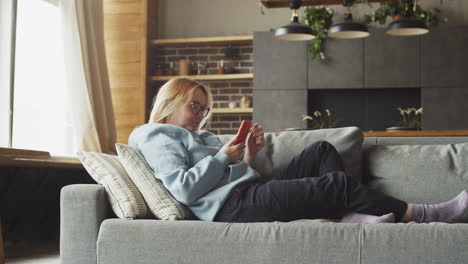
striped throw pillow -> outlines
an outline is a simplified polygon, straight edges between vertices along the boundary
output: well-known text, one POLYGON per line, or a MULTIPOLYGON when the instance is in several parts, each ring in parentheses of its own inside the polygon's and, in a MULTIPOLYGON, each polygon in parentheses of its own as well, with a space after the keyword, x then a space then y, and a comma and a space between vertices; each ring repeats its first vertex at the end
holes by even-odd
POLYGON ((151 215, 141 194, 124 169, 117 156, 107 154, 91 152, 78 152, 77 155, 87 171, 94 180, 105 188, 107 194, 112 208, 117 217, 124 219, 147 218, 151 215))
POLYGON ((193 219, 193 216, 187 206, 180 203, 167 191, 160 180, 155 177, 153 172, 142 155, 132 147, 126 144, 116 143, 116 148, 120 161, 130 177, 141 192, 151 211, 156 217, 163 220, 193 219))

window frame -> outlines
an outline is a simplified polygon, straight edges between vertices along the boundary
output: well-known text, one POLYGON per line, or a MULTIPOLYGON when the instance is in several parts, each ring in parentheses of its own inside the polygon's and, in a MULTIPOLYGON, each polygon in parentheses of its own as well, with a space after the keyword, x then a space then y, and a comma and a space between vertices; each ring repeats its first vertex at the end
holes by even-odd
MULTIPOLYGON (((9 98, 4 100, 7 105, 2 111, 6 111, 8 108, 8 113, 2 117, 2 123, 7 126, 2 132, 1 147, 4 147, 12 149, 35 149, 35 151, 50 152, 52 148, 36 148, 33 146, 19 146, 15 142, 15 131, 18 120, 14 119, 19 115, 14 113, 20 113, 23 111, 15 111, 15 105, 18 109, 18 97, 19 95, 17 79, 19 73, 17 67, 21 61, 18 61, 18 37, 19 31, 18 24, 20 17, 18 17, 22 3, 18 1, 23 1, 27 2, 29 0, 9 0, 4 9, 1 13, 11 16, 6 18, 4 22, 6 30, 11 30, 4 35, 5 51, 4 53, 7 61, 4 65, 5 70, 4 95, 9 98)), ((36 0, 38 1, 58 7, 58 0, 36 0)), ((69 150, 64 153, 59 152, 55 155, 66 156, 73 156, 69 150)), ((75 143, 71 143, 73 147, 75 143)))

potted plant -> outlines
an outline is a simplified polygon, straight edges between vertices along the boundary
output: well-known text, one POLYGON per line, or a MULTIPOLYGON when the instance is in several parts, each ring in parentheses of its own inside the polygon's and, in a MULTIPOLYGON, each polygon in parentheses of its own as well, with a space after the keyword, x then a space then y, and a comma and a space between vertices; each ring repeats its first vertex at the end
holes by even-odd
POLYGON ((324 114, 318 110, 314 112, 312 116, 307 115, 303 115, 303 120, 307 120, 307 128, 310 129, 317 129, 332 128, 336 128, 339 122, 340 121, 337 121, 334 113, 333 113, 328 109, 326 109, 324 114))
POLYGON ((309 25, 314 32, 316 32, 316 38, 311 41, 309 51, 311 55, 312 60, 322 59, 323 60, 325 59, 324 44, 327 38, 327 34, 328 30, 332 23, 332 18, 334 13, 333 10, 327 7, 313 7, 311 6, 304 9, 304 15, 301 19, 302 23, 309 25))
MULTIPOLYGON (((388 2, 383 2, 379 3, 379 7, 374 11, 370 14, 365 15, 363 19, 363 23, 368 24, 374 22, 378 22, 383 25, 387 23, 387 17, 391 17, 394 21, 395 20, 399 19, 405 10, 405 4, 401 1, 392 1, 388 2)), ((419 5, 416 4, 416 8, 414 8, 414 4, 410 3, 409 9, 414 9, 414 16, 418 17, 424 21, 427 26, 436 26, 440 23, 441 19, 440 15, 441 11, 437 8, 429 8, 425 10, 419 5)), ((448 18, 444 18, 445 23, 448 18)))
POLYGON ((423 108, 415 109, 417 108, 405 108, 407 109, 398 108, 396 109, 399 111, 402 118, 401 121, 398 122, 395 127, 393 127, 387 128, 387 131, 410 130, 421 130, 422 124, 422 120, 423 108))

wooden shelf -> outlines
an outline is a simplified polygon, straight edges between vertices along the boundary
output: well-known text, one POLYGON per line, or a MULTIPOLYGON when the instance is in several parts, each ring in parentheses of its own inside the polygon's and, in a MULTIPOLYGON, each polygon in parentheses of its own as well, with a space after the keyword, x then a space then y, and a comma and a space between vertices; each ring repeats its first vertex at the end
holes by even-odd
POLYGON ((363 133, 365 137, 447 137, 468 136, 468 130, 442 130, 440 131, 393 131, 389 132, 385 131, 379 131, 365 132, 363 133))
MULTIPOLYGON (((301 7, 310 6, 335 5, 342 5, 343 1, 341 0, 302 0, 301 7)), ((261 4, 266 7, 269 8, 282 8, 289 7, 289 0, 260 0, 261 4)), ((362 0, 357 2, 358 3, 368 3, 375 2, 394 1, 398 1, 396 0, 362 0)))
POLYGON ((17 158, 24 158, 47 159, 51 158, 51 157, 50 153, 46 151, 30 150, 25 149, 5 148, 1 147, 0 150, 0 159, 17 158))
POLYGON ((81 162, 78 158, 68 157, 53 156, 49 158, 18 158, 20 157, 14 158, 0 158, 0 166, 17 166, 38 167, 47 167, 70 168, 84 168, 81 162))
POLYGON ((240 114, 253 113, 253 108, 217 108, 212 110, 213 114, 240 114))
MULTIPOLYGON (((185 38, 161 39, 151 40, 149 45, 162 46, 180 46, 188 44, 252 44, 253 40, 253 35, 245 35, 243 36, 231 36, 209 37, 185 38)), ((199 81, 219 81, 242 80, 253 80, 253 73, 241 73, 239 74, 219 74, 203 75, 173 76, 149 76, 149 81, 168 81, 177 77, 185 77, 199 81)), ((217 108, 212 110, 212 114, 249 114, 253 113, 253 108, 217 108)))
POLYGON ((164 45, 170 45, 191 44, 205 44, 228 43, 235 43, 237 44, 250 43, 254 40, 252 35, 247 35, 245 36, 232 36, 210 37, 187 38, 160 39, 152 40, 151 39, 150 44, 163 46, 164 45))
POLYGON ((51 156, 49 152, 45 151, 31 150, 24 149, 4 148, 0 148, 0 166, 21 166, 44 167, 50 167, 73 168, 84 168, 80 161, 77 157, 51 156))
POLYGON ((190 78, 194 80, 203 80, 207 81, 214 80, 246 80, 253 79, 253 73, 247 73, 245 74, 225 74, 203 75, 199 75, 177 76, 150 76, 150 80, 155 81, 167 81, 177 77, 185 77, 190 78))

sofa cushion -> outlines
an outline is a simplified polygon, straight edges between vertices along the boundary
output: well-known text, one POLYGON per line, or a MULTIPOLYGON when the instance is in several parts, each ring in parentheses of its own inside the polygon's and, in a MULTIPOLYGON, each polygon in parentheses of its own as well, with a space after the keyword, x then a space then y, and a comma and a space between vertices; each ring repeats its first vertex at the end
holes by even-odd
POLYGON ((93 179, 104 187, 108 196, 112 208, 117 217, 128 219, 148 217, 148 212, 146 204, 141 194, 124 169, 117 156, 107 154, 91 152, 78 152, 77 154, 84 167, 93 179))
POLYGON ((101 264, 130 263, 153 263, 157 260, 162 263, 188 263, 195 264, 218 263, 247 263, 251 264, 292 263, 296 264, 327 263, 359 263, 360 247, 360 224, 327 223, 321 220, 311 220, 295 222, 249 223, 225 223, 198 221, 163 221, 149 220, 127 221, 116 219, 107 219, 102 223, 97 244, 97 262, 101 264))
MULTIPOLYGON (((254 164, 255 169, 263 175, 274 178, 279 177, 281 171, 285 168, 295 155, 299 154, 305 147, 317 141, 324 140, 329 142, 335 146, 341 155, 345 166, 353 175, 356 179, 361 180, 361 176, 362 172, 361 167, 361 145, 363 141, 363 136, 361 130, 356 127, 343 127, 345 128, 323 129, 314 130, 292 131, 284 132, 280 134, 268 133, 265 134, 265 146, 262 150, 258 152, 254 164)), ((235 135, 220 135, 221 142, 225 143, 235 135)))
POLYGON ((464 189, 468 189, 468 143, 461 143, 459 144, 433 145, 400 145, 390 146, 376 145, 369 148, 365 153, 365 161, 367 165, 368 172, 372 179, 370 183, 370 187, 395 197, 411 203, 429 203, 446 201, 452 198, 464 189))
POLYGON ((170 193, 165 188, 160 180, 156 179, 151 169, 139 152, 134 149, 130 146, 125 144, 117 143, 115 144, 118 156, 129 176, 141 192, 151 211, 156 217, 162 220, 191 219, 193 217, 188 208, 174 199, 170 193))
POLYGON ((361 259, 359 263, 366 264, 421 263, 440 263, 449 264, 467 263, 468 259, 468 224, 451 224, 441 223, 419 224, 411 221, 411 223, 373 224, 363 225, 361 237, 362 242, 361 259))

